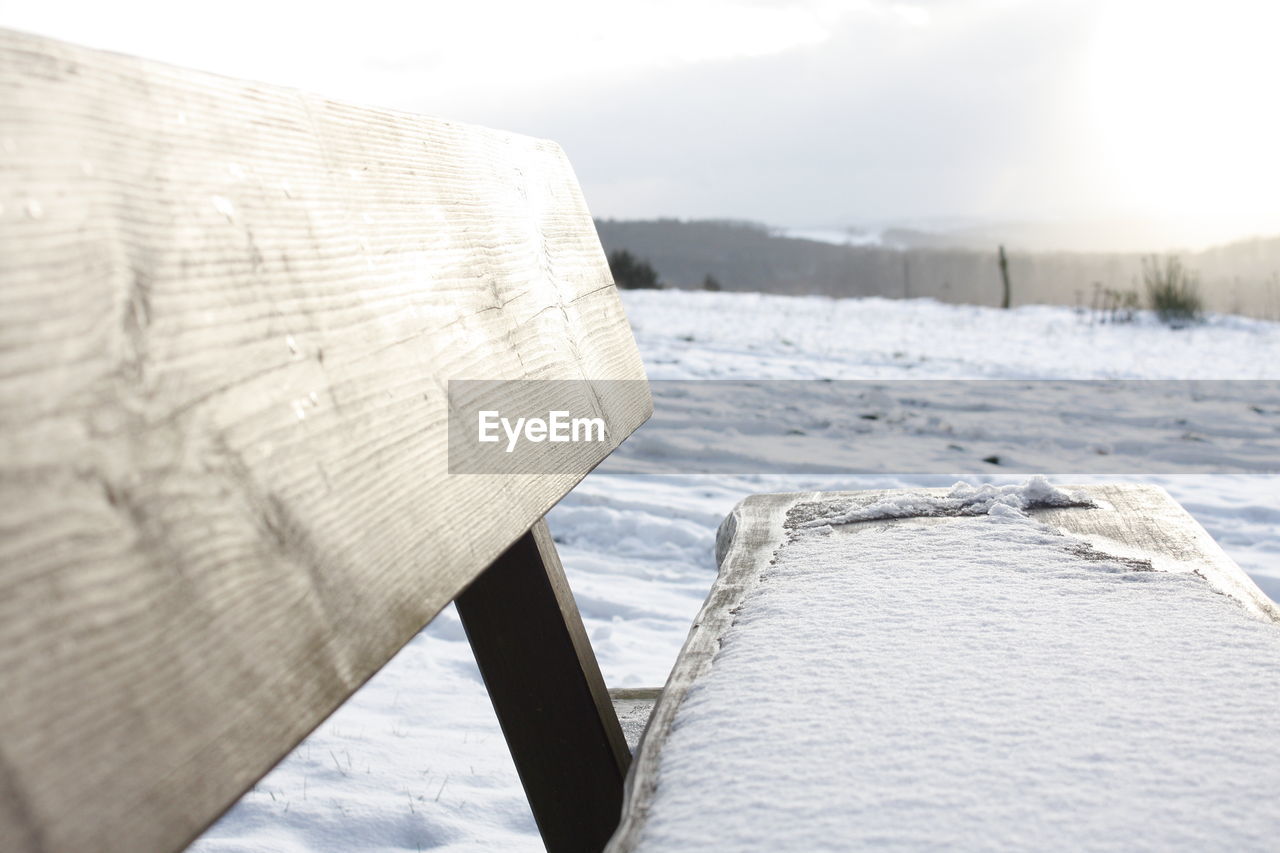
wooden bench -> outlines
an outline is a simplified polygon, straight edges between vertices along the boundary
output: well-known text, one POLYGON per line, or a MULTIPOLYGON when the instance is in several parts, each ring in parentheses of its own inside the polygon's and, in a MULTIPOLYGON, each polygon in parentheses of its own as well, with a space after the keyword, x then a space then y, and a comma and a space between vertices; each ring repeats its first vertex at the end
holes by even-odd
POLYGON ((548 848, 598 850, 615 828, 629 754, 542 516, 652 411, 642 366, 589 214, 563 151, 549 142, 179 69, 0 30, 0 527, 0 851, 165 851, 186 845, 347 698, 450 601, 455 599, 548 848), (446 447, 450 379, 580 379, 591 391, 582 406, 607 423, 608 442, 560 445, 553 474, 450 474, 461 448, 446 447))
MULTIPOLYGON (((1274 712, 1280 711, 1280 610, 1163 489, 1145 485, 1082 486, 1080 506, 1029 506, 1031 539, 1006 566, 966 541, 957 554, 911 552, 933 525, 952 524, 948 538, 980 523, 941 490, 760 494, 744 500, 722 524, 716 545, 720 571, 654 710, 633 764, 621 824, 608 849, 616 852, 682 849, 759 850, 860 849, 866 845, 906 848, 1168 848, 1158 838, 1184 849, 1230 846, 1222 832, 1239 829, 1245 849, 1271 849, 1280 833, 1280 809, 1267 792, 1280 781, 1280 745, 1273 735, 1274 712), (1243 746, 1242 707, 1215 705, 1190 717, 1170 698, 1163 677, 1210 675, 1219 664, 1237 667, 1222 680, 1240 687, 1253 706, 1255 739, 1243 746), (1179 615, 1164 604, 1179 592, 1210 613, 1211 642, 1228 644, 1202 662, 1182 642, 1180 621, 1155 632, 1141 614, 1099 606, 1098 595, 1120 596, 1127 589, 1157 623, 1179 615), (1038 731, 1026 719, 990 720, 980 710, 1007 707, 1006 696, 1021 691, 1044 720, 1064 722, 1055 709, 1068 708, 1077 741, 1055 749, 1055 730, 1038 731), (835 519, 809 547, 822 565, 804 572, 785 565, 793 538, 825 517, 835 519), (968 582, 964 567, 995 574, 990 598, 957 603, 945 595, 948 584, 968 582), (930 662, 938 646, 965 643, 957 658, 996 664, 952 679, 930 662), (1004 685, 1000 661, 1021 647, 1056 668, 1011 668, 1004 685), (970 740, 970 753, 935 744, 920 758, 909 753, 939 727, 947 739, 970 740), (1054 570, 1016 576, 1037 545, 1057 559, 1054 570), (1122 757, 1108 754, 1107 744, 1135 732, 1155 735, 1122 757), (1070 643, 1094 619, 1112 631, 1095 645, 1070 643), (1220 753, 1230 756, 1234 774, 1181 759, 1220 753), (808 777, 821 779, 821 792, 796 802, 784 794, 808 777), (780 654, 772 673, 799 672, 797 682, 759 676, 759 658, 780 654), (848 576, 839 600, 820 605, 828 577, 848 576), (804 648, 777 651, 781 638, 815 636, 804 648), (1218 794, 1219 813, 1201 811, 1200 791, 1218 794), (1061 765, 1074 763, 1074 787, 1054 778, 1061 765), (1185 665, 1148 672, 1141 664, 1171 659, 1185 665), (895 809, 910 818, 876 825, 876 816, 895 809), (895 655, 901 670, 872 665, 880 655, 895 655), (1138 807, 1154 799, 1170 813, 1157 816, 1138 807), (853 642, 822 623, 856 627, 853 642), (1018 607, 1042 605, 1046 615, 1036 620, 1018 607), (917 577, 896 570, 913 562, 925 566, 917 577), (989 779, 993 767, 1008 773, 1008 786, 989 779), (1020 604, 1018 584, 1039 584, 1020 604), (1061 598, 1071 622, 1050 608, 1061 598), (858 749, 860 743, 878 738, 883 748, 858 749), (1055 587, 1061 567, 1075 576, 1055 587), (1100 793, 1072 800, 1084 787, 1100 793), (859 660, 845 667, 835 665, 847 655, 859 660)), ((1001 529, 989 522, 988 542, 1000 542, 1001 529)))
MULTIPOLYGON (((546 844, 553 851, 643 848, 678 720, 794 521, 816 503, 870 504, 885 493, 755 496, 725 521, 718 547, 721 573, 660 698, 630 772, 630 756, 542 516, 651 413, 642 367, 588 213, 562 151, 546 142, 206 75, 0 31, 0 147, 5 178, 0 187, 0 442, 0 851, 168 851, 188 843, 378 669, 447 603, 455 600, 546 844), (609 442, 562 446, 552 473, 463 473, 467 445, 446 446, 451 404, 447 382, 457 380, 581 380, 586 409, 607 421, 609 442)), ((1277 611, 1189 517, 1158 490, 1093 488, 1094 506, 1039 510, 1037 518, 1090 543, 1080 558, 1181 565, 1258 615, 1275 620, 1277 611)), ((633 729, 644 720, 653 692, 615 695, 633 729)), ((757 762, 748 775, 759 782, 776 768, 757 762)))

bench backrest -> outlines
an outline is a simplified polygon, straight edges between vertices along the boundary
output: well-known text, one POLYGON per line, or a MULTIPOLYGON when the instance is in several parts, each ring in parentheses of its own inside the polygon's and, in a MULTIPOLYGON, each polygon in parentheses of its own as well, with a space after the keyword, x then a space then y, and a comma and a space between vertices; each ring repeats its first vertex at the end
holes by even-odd
POLYGON ((589 214, 564 154, 552 143, 403 113, 364 108, 0 30, 0 718, 0 850, 173 849, 190 840, 331 712, 650 414, 644 382, 603 382, 595 403, 611 441, 576 445, 554 475, 448 474, 446 382, 451 379, 643 379, 643 369, 589 214))

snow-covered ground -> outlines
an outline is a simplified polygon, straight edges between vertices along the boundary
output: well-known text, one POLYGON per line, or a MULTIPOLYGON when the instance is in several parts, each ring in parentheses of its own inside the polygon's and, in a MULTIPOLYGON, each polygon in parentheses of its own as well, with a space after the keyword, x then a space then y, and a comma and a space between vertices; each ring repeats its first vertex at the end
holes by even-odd
MULTIPOLYGON (((631 292, 623 295, 651 379, 1280 379, 1280 324, 1217 316, 1198 328, 1172 331, 1144 316, 1134 325, 1090 325, 1067 308, 1027 307, 1009 312, 920 301, 848 300, 697 292, 631 292)), ((197 851, 540 850, 537 833, 455 613, 450 607, 191 848, 197 851)), ((668 462, 628 473, 670 442, 646 451, 643 427, 629 461, 601 465, 552 512, 548 519, 607 682, 612 686, 661 685, 715 574, 713 548, 716 525, 737 501, 753 492, 951 485, 956 477, 907 464, 913 442, 936 447, 939 430, 896 429, 887 462, 876 475, 788 474, 785 459, 754 468, 735 463, 731 473, 681 474, 668 462)), ((1163 484, 1273 598, 1280 599, 1280 479, 1253 471, 1240 442, 1251 442, 1272 458, 1280 426, 1280 405, 1268 398, 1199 421, 1170 439, 1168 425, 1151 419, 1125 423, 1125 430, 1149 430, 1153 443, 1183 441, 1204 452, 1174 456, 1168 472, 1132 477, 1163 484), (1212 455, 1220 446, 1233 449, 1225 458, 1212 455), (1203 475, 1208 466, 1235 473, 1203 475)), ((716 452, 705 423, 686 410, 687 436, 680 453, 716 452)), ((1034 434, 1019 448, 1019 430, 1006 429, 986 438, 1034 460, 1034 434)), ((831 425, 803 437, 806 446, 841 440, 831 425)), ((890 431, 917 416, 908 407, 899 418, 865 422, 890 431)), ((974 475, 970 480, 1000 482, 1003 478, 974 475)))

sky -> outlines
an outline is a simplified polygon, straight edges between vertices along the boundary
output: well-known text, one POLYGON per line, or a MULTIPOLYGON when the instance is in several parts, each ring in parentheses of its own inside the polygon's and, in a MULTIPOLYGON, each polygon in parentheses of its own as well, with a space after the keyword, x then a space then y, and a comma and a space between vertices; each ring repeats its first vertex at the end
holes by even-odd
POLYGON ((567 150, 594 215, 613 218, 730 218, 798 229, 1035 222, 1067 227, 1110 248, 1193 248, 1254 235, 1280 235, 1280 111, 1275 106, 1280 73, 1280 5, 1274 2, 1115 0, 848 0, 701 0, 485 2, 412 2, 306 3, 236 0, 201 3, 61 0, 0 0, 0 25, 220 73, 294 86, 342 99, 426 113, 555 139, 567 150))

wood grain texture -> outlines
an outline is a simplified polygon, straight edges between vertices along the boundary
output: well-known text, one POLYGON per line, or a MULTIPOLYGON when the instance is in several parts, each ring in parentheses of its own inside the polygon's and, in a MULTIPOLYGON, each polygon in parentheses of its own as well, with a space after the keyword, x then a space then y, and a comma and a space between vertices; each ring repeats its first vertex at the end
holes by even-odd
MULTIPOLYGON (((682 701, 699 678, 710 669, 724 634, 733 623, 735 612, 787 538, 787 515, 809 503, 835 501, 854 506, 870 504, 897 493, 888 489, 856 492, 812 492, 753 495, 737 505, 719 528, 716 546, 719 574, 692 628, 651 716, 628 775, 622 819, 606 851, 621 853, 635 849, 650 811, 662 751, 682 701)), ((1199 573, 1215 591, 1232 597, 1256 617, 1280 623, 1280 611, 1178 503, 1159 487, 1142 484, 1113 484, 1072 487, 1086 491, 1097 506, 1030 510, 1033 518, 1065 533, 1085 539, 1099 554, 1149 563, 1155 570, 1199 573)), ((911 491, 945 495, 947 489, 922 489, 911 491)), ((865 523, 892 526, 895 520, 865 523)))
MULTIPOLYGON (((450 476, 447 472, 445 382, 460 378, 643 379, 641 364, 581 193, 563 153, 552 143, 406 114, 374 110, 0 31, 0 684, 0 850, 171 850, 190 840, 376 670, 460 590, 607 454, 607 446, 584 443, 556 476, 450 476)), ((607 383, 595 402, 616 444, 647 418, 651 405, 642 382, 607 383)))

